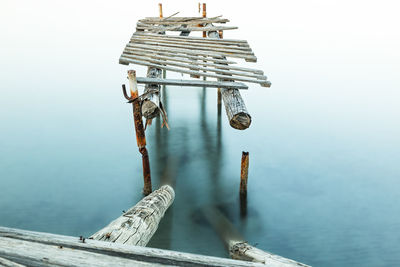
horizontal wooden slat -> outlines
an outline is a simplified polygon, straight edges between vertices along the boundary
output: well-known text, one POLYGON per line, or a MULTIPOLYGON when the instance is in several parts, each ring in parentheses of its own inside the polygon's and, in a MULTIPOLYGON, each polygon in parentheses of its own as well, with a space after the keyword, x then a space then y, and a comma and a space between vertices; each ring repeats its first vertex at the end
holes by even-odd
POLYGON ((194 26, 188 27, 183 27, 182 25, 176 26, 141 26, 137 25, 136 29, 139 30, 146 30, 154 32, 177 31, 183 31, 187 30, 188 31, 208 31, 231 30, 238 29, 238 27, 234 26, 226 27, 228 26, 216 26, 196 27, 192 27, 194 26))
POLYGON ((247 44, 247 41, 245 40, 233 39, 208 39, 200 37, 186 36, 165 35, 159 35, 151 33, 137 32, 133 33, 136 35, 154 36, 158 36, 163 38, 187 40, 194 40, 206 42, 217 43, 242 43, 247 44))
POLYGON ((157 64, 167 65, 180 67, 189 69, 206 71, 211 72, 227 75, 235 75, 254 78, 259 79, 266 80, 266 76, 251 73, 245 72, 240 72, 236 71, 212 68, 200 66, 196 65, 196 62, 192 62, 192 64, 182 63, 174 61, 168 60, 161 60, 149 57, 133 54, 128 55, 125 53, 130 51, 124 51, 124 52, 123 56, 128 58, 146 61, 151 62, 157 64))
MULTIPOLYGON (((228 65, 229 63, 226 65, 211 63, 214 61, 204 61, 204 56, 203 58, 199 57, 192 59, 188 59, 181 57, 178 55, 174 54, 174 56, 165 56, 160 54, 156 52, 139 49, 124 51, 124 56, 131 55, 135 55, 149 57, 162 60, 169 60, 186 63, 204 66, 210 67, 214 67, 219 69, 234 70, 245 72, 248 72, 260 75, 264 74, 262 70, 234 66, 228 65)), ((208 59, 210 58, 205 58, 208 59)))
POLYGON ((176 43, 168 43, 160 42, 156 40, 144 40, 136 38, 132 38, 134 39, 131 39, 130 43, 134 43, 150 45, 156 46, 171 47, 176 48, 189 49, 204 50, 204 51, 228 53, 232 55, 249 55, 251 56, 255 54, 251 50, 239 50, 234 48, 224 47, 208 47, 210 46, 204 44, 202 45, 193 45, 189 43, 188 44, 176 43))
POLYGON ((119 61, 127 62, 139 65, 154 67, 167 70, 172 71, 188 74, 199 76, 208 77, 219 78, 224 79, 230 81, 236 81, 234 80, 240 81, 260 84, 261 86, 266 87, 270 87, 270 82, 265 80, 250 79, 241 77, 224 75, 210 73, 198 71, 187 70, 187 69, 171 67, 159 64, 150 63, 150 62, 132 59, 121 56, 119 61))
POLYGON ((161 79, 142 77, 137 77, 137 82, 140 84, 154 84, 163 85, 182 86, 199 87, 222 88, 231 88, 244 89, 248 89, 247 85, 243 83, 233 82, 226 82, 212 81, 194 80, 190 80, 168 79, 161 79))
POLYGON ((163 51, 172 52, 183 53, 191 55, 197 55, 195 56, 201 55, 201 56, 221 58, 225 56, 227 57, 238 58, 242 58, 250 62, 256 62, 257 58, 254 56, 249 55, 233 54, 221 52, 216 52, 206 51, 191 49, 173 48, 153 45, 139 44, 133 43, 129 43, 126 45, 126 49, 142 48, 145 49, 156 51, 163 51))

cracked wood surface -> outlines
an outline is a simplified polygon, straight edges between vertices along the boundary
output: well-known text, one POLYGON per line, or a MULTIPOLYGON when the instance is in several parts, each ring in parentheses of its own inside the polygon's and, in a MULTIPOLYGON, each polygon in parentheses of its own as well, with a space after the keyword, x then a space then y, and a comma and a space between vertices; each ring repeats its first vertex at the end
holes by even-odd
POLYGON ((146 246, 157 229, 160 221, 166 211, 173 201, 175 196, 173 188, 168 185, 164 185, 160 189, 156 190, 149 195, 145 197, 121 216, 110 223, 110 224, 94 234, 90 238, 97 240, 141 246, 146 246))

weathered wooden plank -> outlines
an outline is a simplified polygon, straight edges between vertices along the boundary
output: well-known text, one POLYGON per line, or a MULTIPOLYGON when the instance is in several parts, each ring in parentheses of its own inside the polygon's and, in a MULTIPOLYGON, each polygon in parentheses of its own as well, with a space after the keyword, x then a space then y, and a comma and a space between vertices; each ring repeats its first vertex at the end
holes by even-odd
POLYGON ((60 266, 64 267, 93 266, 102 266, 106 267, 111 266, 161 266, 160 264, 151 263, 118 257, 68 248, 68 247, 49 245, 41 243, 30 242, 6 237, 2 237, 0 240, 0 255, 20 264, 31 266, 60 266))
POLYGON ((137 55, 138 54, 131 53, 133 54, 123 54, 123 56, 127 58, 145 61, 151 62, 157 64, 167 65, 196 70, 201 70, 211 72, 228 75, 234 75, 253 78, 261 80, 266 80, 267 78, 266 76, 262 75, 255 74, 247 72, 242 72, 230 70, 221 69, 205 67, 196 65, 194 65, 198 63, 196 62, 190 62, 193 64, 180 63, 172 60, 161 60, 149 57, 137 55))
MULTIPOLYGON (((196 61, 198 60, 202 60, 206 62, 223 63, 225 63, 224 59, 217 59, 208 57, 196 56, 179 53, 174 53, 165 51, 149 50, 138 48, 133 49, 129 50, 124 49, 124 53, 129 53, 138 54, 136 53, 148 54, 159 55, 168 57, 172 57, 185 58, 196 61)), ((234 61, 227 61, 226 60, 226 64, 238 64, 234 61)))
POLYGON ((182 73, 207 77, 219 78, 230 81, 240 81, 260 84, 260 85, 265 87, 269 87, 270 82, 265 80, 248 79, 248 78, 233 76, 222 75, 218 74, 208 73, 198 71, 194 71, 181 68, 177 68, 153 63, 146 61, 142 61, 129 58, 122 56, 121 55, 120 60, 120 61, 127 62, 139 65, 155 67, 163 69, 182 73))
POLYGON ((0 257, 0 266, 3 267, 25 267, 25 265, 22 265, 7 259, 0 257))
POLYGON ((169 185, 165 185, 144 198, 133 207, 128 210, 128 211, 105 227, 90 237, 96 240, 143 246, 145 246, 150 240, 150 239, 157 229, 159 223, 165 212, 172 203, 175 196, 174 190, 169 185))
POLYGON ((250 55, 234 54, 222 52, 202 51, 204 50, 189 49, 177 48, 167 47, 155 45, 140 44, 134 43, 128 43, 125 49, 130 50, 137 48, 140 48, 148 50, 159 51, 165 51, 170 52, 183 53, 191 55, 211 57, 221 58, 225 56, 225 57, 240 58, 244 59, 249 62, 256 62, 257 60, 258 59, 254 56, 250 55))
POLYGON ((195 27, 191 26, 186 28, 181 25, 177 26, 171 25, 173 26, 151 26, 153 25, 143 26, 137 25, 135 30, 145 30, 155 32, 164 31, 182 31, 186 30, 191 31, 201 31, 205 30, 209 31, 228 30, 234 30, 239 28, 235 26, 219 26, 199 27, 195 27))
MULTIPOLYGON (((98 255, 106 255, 143 262, 163 264, 178 266, 209 267, 207 266, 220 267, 226 266, 239 267, 259 267, 266 266, 261 264, 201 255, 151 248, 135 246, 123 244, 113 243, 87 239, 83 242, 79 237, 75 237, 36 232, 10 228, 0 227, 0 239, 6 238, 40 244, 50 245, 56 248, 60 246, 71 249, 95 253, 98 255)), ((1 255, 5 257, 4 251, 1 255)), ((112 264, 108 266, 116 266, 112 264)))
POLYGON ((194 41, 186 40, 172 40, 168 39, 156 38, 144 36, 133 35, 131 39, 132 40, 136 40, 155 41, 159 43, 174 44, 190 45, 198 47, 203 47, 205 46, 209 48, 227 48, 239 51, 251 51, 251 48, 248 46, 240 46, 228 44, 221 44, 207 43, 194 41))
POLYGON ((135 43, 139 44, 156 46, 165 47, 170 47, 182 49, 188 49, 203 50, 213 52, 217 52, 228 53, 231 55, 254 55, 254 53, 250 50, 252 49, 246 50, 244 50, 227 47, 210 47, 207 45, 193 45, 189 43, 188 44, 176 43, 169 43, 161 42, 157 41, 145 40, 138 38, 132 38, 130 41, 131 44, 135 44, 135 43))
POLYGON ((190 80, 168 79, 160 79, 140 77, 137 77, 137 82, 140 84, 156 84, 163 85, 182 86, 199 87, 222 88, 231 88, 244 89, 248 89, 247 85, 243 83, 233 82, 208 81, 198 80, 190 80))
POLYGON ((263 75, 263 71, 261 70, 249 68, 234 66, 229 65, 215 64, 208 61, 205 62, 201 61, 195 61, 205 58, 196 58, 196 60, 192 60, 184 58, 179 57, 179 55, 175 54, 170 55, 172 56, 165 56, 156 52, 143 50, 138 50, 134 50, 125 51, 123 55, 123 56, 129 58, 129 55, 136 55, 158 59, 163 60, 167 60, 185 63, 193 64, 210 67, 214 67, 220 69, 233 70, 237 70, 243 72, 248 72, 260 75, 263 75))
POLYGON ((226 23, 230 21, 228 19, 220 18, 205 18, 201 17, 194 19, 189 19, 176 17, 173 19, 159 19, 161 18, 153 19, 140 19, 138 22, 145 24, 149 24, 170 25, 183 24, 188 25, 194 24, 213 23, 226 23))
POLYGON ((248 44, 247 40, 233 39, 207 39, 202 37, 186 36, 165 35, 161 36, 153 33, 137 32, 135 32, 134 35, 139 35, 148 36, 159 37, 164 39, 166 38, 170 39, 185 40, 193 40, 201 42, 214 43, 219 43, 217 44, 224 43, 233 43, 248 44))

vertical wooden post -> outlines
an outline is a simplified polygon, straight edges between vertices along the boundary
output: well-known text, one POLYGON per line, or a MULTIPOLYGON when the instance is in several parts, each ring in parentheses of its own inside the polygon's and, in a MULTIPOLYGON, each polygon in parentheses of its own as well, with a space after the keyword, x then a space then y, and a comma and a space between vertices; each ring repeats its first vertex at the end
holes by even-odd
MULTIPOLYGON (((206 3, 203 3, 203 7, 202 16, 203 17, 205 18, 207 13, 206 12, 206 3)), ((207 36, 207 34, 204 30, 203 32, 203 38, 206 38, 207 36)))
POLYGON ((240 195, 247 195, 247 187, 248 175, 249 157, 249 152, 244 152, 243 150, 242 154, 241 165, 240 185, 240 195))
MULTIPOLYGON (((139 151, 142 155, 143 175, 144 181, 144 185, 143 192, 146 196, 152 192, 150 168, 148 153, 146 147, 146 142, 145 133, 143 125, 141 109, 141 105, 138 99, 132 102, 133 108, 133 112, 135 128, 137 144, 139 149, 139 151)), ((136 72, 133 70, 129 70, 128 73, 129 84, 130 86, 131 98, 132 100, 138 97, 138 93, 136 77, 136 72)))
POLYGON ((159 18, 163 18, 162 3, 159 3, 159 18))

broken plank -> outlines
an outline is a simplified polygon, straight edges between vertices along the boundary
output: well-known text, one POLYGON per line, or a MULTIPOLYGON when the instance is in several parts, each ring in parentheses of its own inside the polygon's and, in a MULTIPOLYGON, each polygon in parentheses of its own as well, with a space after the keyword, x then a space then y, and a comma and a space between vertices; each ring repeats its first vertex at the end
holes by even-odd
POLYGON ((226 88, 248 89, 247 85, 243 83, 233 82, 208 81, 198 80, 190 80, 168 79, 161 79, 141 77, 137 77, 137 82, 140 84, 152 84, 165 85, 180 86, 201 87, 224 88, 226 88))

